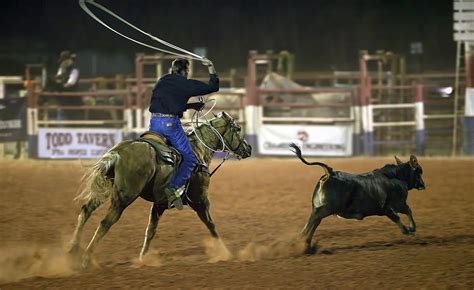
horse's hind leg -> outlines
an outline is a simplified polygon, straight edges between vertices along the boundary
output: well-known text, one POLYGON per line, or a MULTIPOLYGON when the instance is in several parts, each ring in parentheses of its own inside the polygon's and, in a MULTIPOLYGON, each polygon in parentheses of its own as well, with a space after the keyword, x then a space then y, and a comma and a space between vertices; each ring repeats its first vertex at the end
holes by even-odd
POLYGON ((105 235, 113 224, 115 224, 119 219, 123 211, 129 203, 124 205, 119 202, 115 200, 112 200, 109 209, 105 218, 101 222, 96 231, 85 252, 83 257, 82 264, 82 268, 85 269, 89 265, 90 259, 95 248, 99 242, 105 235))
POLYGON ((77 223, 73 236, 72 240, 70 242, 68 250, 69 253, 75 253, 79 249, 79 245, 83 229, 84 226, 94 210, 98 208, 101 204, 102 203, 94 199, 91 199, 85 203, 81 208, 81 212, 78 217, 77 223))
POLYGON ((305 238, 306 246, 306 253, 312 253, 316 250, 312 248, 311 245, 312 238, 314 234, 322 219, 332 214, 332 213, 326 206, 322 206, 324 207, 313 208, 310 216, 302 232, 302 234, 305 238))
POLYGON ((166 209, 167 208, 160 206, 155 205, 157 204, 153 204, 151 208, 149 219, 149 222, 147 227, 146 232, 144 243, 139 256, 139 260, 142 261, 149 248, 151 241, 155 235, 157 226, 160 218, 166 209))

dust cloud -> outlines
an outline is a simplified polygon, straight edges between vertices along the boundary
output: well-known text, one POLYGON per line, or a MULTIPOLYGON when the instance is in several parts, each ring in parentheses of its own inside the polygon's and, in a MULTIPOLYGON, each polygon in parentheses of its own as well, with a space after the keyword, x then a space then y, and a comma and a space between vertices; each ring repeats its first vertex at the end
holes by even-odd
POLYGON ((135 268, 139 268, 145 266, 155 267, 159 267, 163 265, 162 259, 160 258, 159 253, 157 250, 149 250, 147 254, 145 254, 141 261, 139 258, 135 258, 132 262, 132 267, 135 268))
POLYGON ((4 283, 9 282, 14 282, 23 279, 33 277, 61 277, 70 276, 75 273, 74 261, 74 257, 66 253, 61 246, 56 247, 52 246, 38 245, 31 245, 26 244, 22 245, 13 245, 0 248, 0 282, 4 283))
POLYGON ((269 259, 278 258, 299 256, 304 252, 305 248, 305 243, 301 236, 297 234, 292 235, 284 236, 266 245, 264 245, 254 242, 247 244, 243 249, 238 252, 237 259, 240 261, 256 261, 264 259, 269 259))
POLYGON ((208 256, 208 262, 210 263, 214 263, 222 261, 227 261, 231 260, 233 256, 224 243, 221 239, 209 238, 208 238, 204 240, 205 251, 207 256, 208 256))

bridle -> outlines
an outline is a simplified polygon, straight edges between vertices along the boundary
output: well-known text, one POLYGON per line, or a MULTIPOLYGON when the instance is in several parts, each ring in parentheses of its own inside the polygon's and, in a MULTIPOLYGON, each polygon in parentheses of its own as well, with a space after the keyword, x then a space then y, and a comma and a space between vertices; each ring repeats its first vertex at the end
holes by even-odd
POLYGON ((210 120, 201 124, 211 129, 212 132, 217 136, 219 140, 222 144, 222 150, 217 150, 210 147, 204 142, 203 138, 199 137, 199 134, 203 134, 196 128, 193 128, 196 137, 201 144, 209 150, 213 152, 225 152, 233 155, 239 159, 242 158, 237 153, 237 152, 244 142, 244 138, 241 139, 236 147, 232 148, 231 144, 232 144, 236 135, 239 135, 239 133, 236 129, 237 127, 234 119, 229 122, 226 122, 224 126, 215 127, 211 123, 215 120, 210 120), (231 139, 228 143, 224 136, 228 130, 231 130, 231 139), (226 128, 222 134, 216 129, 222 127, 226 128))

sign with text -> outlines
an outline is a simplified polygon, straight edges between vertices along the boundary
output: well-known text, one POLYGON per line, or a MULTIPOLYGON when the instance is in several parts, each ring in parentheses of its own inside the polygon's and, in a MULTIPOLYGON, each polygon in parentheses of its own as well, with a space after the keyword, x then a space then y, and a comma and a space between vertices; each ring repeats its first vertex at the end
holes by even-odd
POLYGON ((100 157, 116 144, 122 141, 122 133, 120 129, 71 128, 40 128, 38 132, 38 154, 39 158, 61 159, 91 159, 100 157))
POLYGON ((304 156, 352 156, 352 125, 342 126, 320 126, 316 125, 312 126, 292 125, 263 125, 260 129, 258 136, 259 153, 266 155, 295 155, 289 149, 289 144, 293 142, 299 145, 302 149, 304 156))
POLYGON ((26 108, 26 98, 7 98, 3 99, 0 99, 0 142, 4 142, 25 141, 27 138, 26 108))

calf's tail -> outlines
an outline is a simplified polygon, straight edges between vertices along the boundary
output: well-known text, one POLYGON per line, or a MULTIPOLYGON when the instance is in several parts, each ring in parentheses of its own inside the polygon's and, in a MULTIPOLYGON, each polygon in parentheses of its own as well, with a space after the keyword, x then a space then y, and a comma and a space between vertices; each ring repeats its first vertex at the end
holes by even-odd
POLYGON ((298 158, 304 163, 307 165, 311 165, 309 166, 316 165, 321 166, 325 171, 326 175, 332 175, 334 172, 332 168, 325 164, 320 162, 307 162, 302 156, 301 149, 294 143, 292 143, 288 146, 290 146, 290 150, 295 153, 298 158))

